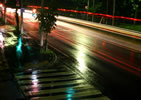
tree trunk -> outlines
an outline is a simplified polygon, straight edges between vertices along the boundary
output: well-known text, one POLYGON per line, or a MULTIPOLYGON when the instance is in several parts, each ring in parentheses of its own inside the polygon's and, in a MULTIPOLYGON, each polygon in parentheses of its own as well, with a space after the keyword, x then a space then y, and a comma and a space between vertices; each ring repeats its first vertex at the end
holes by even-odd
MULTIPOLYGON (((109 4, 109 0, 107 0, 106 8, 106 12, 108 15, 109 9, 108 11, 109 7, 107 6, 109 6, 108 2, 109 4)), ((108 18, 106 18, 106 24, 108 24, 108 18)))
POLYGON ((113 0, 113 16, 112 21, 112 25, 114 25, 115 21, 115 17, 114 19, 115 13, 115 6, 116 0, 113 0))
POLYGON ((17 12, 18 9, 16 8, 15 16, 16 18, 16 31, 18 34, 19 30, 19 16, 17 12))
POLYGON ((7 12, 6 9, 7 8, 5 4, 4 11, 4 23, 6 24, 7 23, 6 12, 7 12))
POLYGON ((47 39, 48 41, 47 36, 48 38, 48 33, 46 33, 46 45, 45 49, 48 50, 48 42, 47 39))
MULTIPOLYGON (((40 37, 40 46, 43 47, 43 31, 42 20, 39 25, 39 29, 40 37)), ((41 8, 42 6, 41 11, 41 15, 43 13, 44 5, 44 0, 42 0, 41 3, 41 8)))
MULTIPOLYGON (((93 8, 94 10, 95 1, 96 0, 93 0, 93 8)), ((94 15, 92 15, 92 23, 94 20, 94 15)), ((93 10, 93 12, 94 12, 94 11, 93 10)))
MULTIPOLYGON (((89 11, 89 0, 88 0, 87 5, 87 12, 89 11)), ((89 17, 87 13, 87 21, 88 20, 88 16, 89 17)))
POLYGON ((43 47, 43 28, 41 24, 42 23, 39 23, 39 27, 40 39, 40 46, 43 47))
POLYGON ((3 17, 2 8, 1 6, 0 8, 0 18, 2 18, 3 17))
MULTIPOLYGON (((138 9, 137 7, 135 11, 134 17, 136 20, 137 16, 138 9)), ((136 21, 134 20, 134 25, 136 25, 136 21)))

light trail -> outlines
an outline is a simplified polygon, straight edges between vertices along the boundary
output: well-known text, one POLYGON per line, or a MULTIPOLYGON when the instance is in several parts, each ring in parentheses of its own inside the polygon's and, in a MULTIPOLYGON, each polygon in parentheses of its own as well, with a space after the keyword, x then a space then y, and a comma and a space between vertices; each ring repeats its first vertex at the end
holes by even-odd
MULTIPOLYGON (((96 13, 89 12, 83 11, 74 10, 64 9, 58 8, 58 11, 67 12, 71 12, 85 14, 92 15, 99 16, 107 18, 111 18, 112 20, 112 18, 121 19, 131 20, 136 21, 141 21, 141 19, 132 18, 128 17, 120 16, 114 16, 106 14, 96 13)), ((36 8, 42 8, 39 6, 29 6, 27 7, 36 8)), ((48 7, 45 7, 45 9, 48 9, 48 7)))
POLYGON ((89 51, 90 49, 92 53, 98 57, 102 59, 115 65, 118 67, 122 68, 123 69, 136 75, 141 77, 141 72, 140 74, 141 70, 141 69, 131 65, 127 63, 117 59, 102 52, 94 49, 90 47, 89 46, 82 43, 78 42, 74 40, 69 39, 71 38, 66 38, 66 37, 56 32, 54 32, 55 34, 56 35, 64 41, 68 42, 68 41, 72 43, 74 45, 75 44, 76 45, 77 44, 82 45, 89 49, 89 51))
POLYGON ((88 47, 90 51, 91 50, 93 54, 94 54, 100 58, 105 60, 106 61, 111 63, 117 66, 123 68, 121 69, 126 69, 126 70, 135 74, 139 76, 141 76, 140 71, 141 73, 141 69, 139 68, 133 67, 135 66, 129 65, 129 64, 117 59, 113 57, 103 53, 103 52, 95 50, 87 45, 81 43, 73 40, 70 40, 70 39, 63 36, 59 34, 58 35, 57 33, 58 37, 60 37, 67 42, 68 41, 74 43, 72 44, 77 44, 84 45, 87 49, 88 47), (129 67, 124 67, 127 66, 129 67))

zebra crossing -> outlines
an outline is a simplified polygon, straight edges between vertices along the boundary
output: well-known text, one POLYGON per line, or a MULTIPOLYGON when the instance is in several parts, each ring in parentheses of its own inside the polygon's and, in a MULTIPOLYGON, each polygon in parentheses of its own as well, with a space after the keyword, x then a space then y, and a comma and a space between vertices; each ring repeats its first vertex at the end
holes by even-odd
POLYGON ((44 69, 32 70, 20 72, 15 73, 15 77, 20 87, 20 88, 26 97, 27 99, 32 100, 110 100, 110 99, 102 94, 102 92, 101 92, 93 86, 89 84, 81 77, 73 72, 69 70, 64 67, 54 68, 54 67, 52 68, 44 69))

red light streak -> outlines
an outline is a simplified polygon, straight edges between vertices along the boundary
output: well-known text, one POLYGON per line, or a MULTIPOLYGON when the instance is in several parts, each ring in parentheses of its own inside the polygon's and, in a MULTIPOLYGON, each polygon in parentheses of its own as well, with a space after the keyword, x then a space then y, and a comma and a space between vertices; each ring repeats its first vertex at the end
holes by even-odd
MULTIPOLYGON (((58 11, 69 12, 79 13, 91 15, 99 16, 108 18, 112 18, 123 19, 137 21, 141 21, 141 19, 132 18, 128 17, 120 16, 114 16, 106 14, 96 13, 89 12, 83 11, 71 10, 58 8, 58 11)), ((27 7, 36 8, 40 8, 42 7, 36 6, 29 6, 27 7)), ((48 7, 45 7, 45 9, 48 9, 48 7)))
POLYGON ((57 35, 59 35, 57 36, 63 39, 63 40, 67 42, 68 41, 73 43, 74 44, 79 44, 83 45, 89 49, 90 49, 92 53, 102 59, 104 59, 104 60, 109 62, 115 65, 116 65, 116 66, 128 71, 129 72, 134 73, 136 75, 141 77, 141 72, 140 74, 141 70, 141 69, 133 66, 129 64, 117 59, 102 52, 94 49, 84 44, 78 42, 74 40, 69 40, 71 39, 64 37, 66 36, 63 36, 56 32, 53 32, 57 35))

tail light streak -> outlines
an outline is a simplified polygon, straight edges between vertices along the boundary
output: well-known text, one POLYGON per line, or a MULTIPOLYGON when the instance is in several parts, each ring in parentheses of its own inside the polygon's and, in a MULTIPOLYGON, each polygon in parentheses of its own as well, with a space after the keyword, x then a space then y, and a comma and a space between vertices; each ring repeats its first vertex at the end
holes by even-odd
POLYGON ((84 46, 90 50, 92 54, 93 54, 102 59, 115 65, 118 67, 122 68, 123 69, 136 75, 140 77, 141 77, 141 69, 133 66, 127 63, 117 59, 102 52, 94 49, 91 47, 89 47, 89 46, 82 43, 80 43, 74 40, 69 39, 71 38, 66 38, 65 36, 58 34, 60 33, 54 32, 52 33, 55 33, 56 36, 67 42, 69 41, 70 42, 73 44, 79 44, 84 46))

